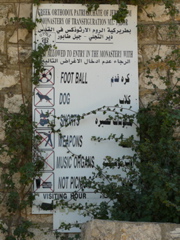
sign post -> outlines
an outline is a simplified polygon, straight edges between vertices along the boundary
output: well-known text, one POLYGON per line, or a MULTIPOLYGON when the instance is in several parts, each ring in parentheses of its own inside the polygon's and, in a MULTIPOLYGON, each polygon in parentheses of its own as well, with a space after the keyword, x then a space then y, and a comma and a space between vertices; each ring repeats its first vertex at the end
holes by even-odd
MULTIPOLYGON (((44 68, 39 80, 39 85, 34 88, 33 110, 34 114, 34 119, 37 123, 36 133, 43 138, 39 146, 45 159, 45 167, 41 179, 34 179, 34 191, 37 195, 35 205, 47 204, 49 213, 54 213, 54 229, 58 228, 61 221, 69 222, 86 221, 78 213, 64 212, 59 209, 53 211, 51 207, 51 201, 62 200, 81 202, 97 202, 102 200, 89 189, 80 192, 82 178, 90 179, 97 165, 102 166, 106 155, 116 158, 134 153, 130 149, 119 147, 115 142, 105 141, 98 143, 91 140, 92 136, 108 137, 112 133, 126 137, 134 135, 136 139, 136 127, 128 121, 113 121, 107 118, 112 112, 103 115, 103 111, 99 111, 95 114, 91 114, 79 121, 78 116, 108 105, 112 111, 117 103, 122 109, 124 114, 129 114, 133 111, 138 111, 138 77, 137 54, 137 10, 135 6, 128 6, 129 13, 124 23, 118 23, 112 19, 112 15, 118 10, 118 5, 100 5, 97 11, 87 12, 87 7, 77 4, 43 4, 33 9, 34 18, 41 18, 34 32, 34 50, 40 44, 49 44, 56 47, 50 47, 43 59, 44 68), (61 134, 54 133, 49 126, 50 121, 55 121, 56 129, 61 128, 61 134)), ((41 208, 35 206, 32 213, 48 213, 41 208)), ((119 173, 122 169, 116 168, 113 173, 119 173)), ((78 231, 76 228, 71 231, 78 231)))

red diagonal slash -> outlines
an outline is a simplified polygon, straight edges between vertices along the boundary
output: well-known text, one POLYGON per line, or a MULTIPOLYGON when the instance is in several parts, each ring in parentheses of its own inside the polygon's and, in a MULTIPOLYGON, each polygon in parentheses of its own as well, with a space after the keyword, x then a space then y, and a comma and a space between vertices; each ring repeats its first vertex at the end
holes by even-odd
MULTIPOLYGON (((52 67, 52 68, 48 70, 45 74, 47 75, 53 68, 54 70, 54 67, 52 67)), ((55 84, 51 81, 50 80, 51 84, 55 84)), ((45 77, 41 77, 40 80, 43 78, 45 77)), ((48 79, 47 76, 46 79, 48 79)))
MULTIPOLYGON (((41 93, 41 91, 36 88, 37 91, 41 94, 45 96, 47 96, 47 94, 49 94, 53 89, 52 87, 45 95, 41 93)), ((49 101, 47 100, 53 107, 54 104, 50 102, 50 99, 49 101)), ((37 106, 37 104, 40 104, 38 103, 42 101, 40 99, 39 102, 38 102, 34 105, 37 106)))
MULTIPOLYGON (((41 181, 42 179, 42 184, 39 186, 41 187, 43 183, 47 181, 53 174, 52 172, 51 175, 44 180, 40 177, 41 181)), ((34 190, 35 193, 39 188, 36 188, 38 189, 34 190)), ((54 190, 50 188, 53 193, 54 191, 54 190)), ((53 185, 53 184, 52 183, 52 185, 53 185)))
MULTIPOLYGON (((43 157, 43 160, 53 171, 54 169, 51 165, 46 162, 46 161, 54 152, 55 151, 51 151, 49 155, 45 158, 40 154, 38 154, 39 157, 43 157)), ((46 171, 46 170, 45 169, 45 171, 46 171)))
MULTIPOLYGON (((38 135, 42 137, 42 141, 37 145, 40 146, 45 140, 46 142, 47 137, 43 137, 39 132, 35 131, 38 135)), ((52 148, 54 147, 52 146, 51 146, 48 142, 48 145, 52 148)), ((52 132, 51 131, 51 133, 52 133, 52 132)))
MULTIPOLYGON (((40 115, 41 113, 36 107, 35 111, 40 115)), ((55 110, 53 109, 48 113, 50 114, 55 110)), ((43 119, 49 118, 47 117, 43 117, 43 119)), ((37 125, 38 126, 40 123, 37 124, 37 125)), ((43 108, 43 110, 44 110, 44 109, 43 108)))
POLYGON ((53 150, 45 159, 46 160, 44 160, 47 165, 53 170, 54 170, 52 166, 45 161, 53 154, 53 150))

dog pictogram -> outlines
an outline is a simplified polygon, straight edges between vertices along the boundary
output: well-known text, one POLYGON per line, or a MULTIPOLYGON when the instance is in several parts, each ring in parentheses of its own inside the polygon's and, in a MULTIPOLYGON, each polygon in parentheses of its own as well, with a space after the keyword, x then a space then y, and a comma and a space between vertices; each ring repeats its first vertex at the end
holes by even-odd
POLYGON ((54 96, 55 98, 54 93, 54 88, 49 88, 43 87, 45 88, 41 87, 43 88, 35 88, 34 91, 35 91, 34 98, 35 106, 40 107, 45 107, 54 106, 54 100, 55 102, 54 96))

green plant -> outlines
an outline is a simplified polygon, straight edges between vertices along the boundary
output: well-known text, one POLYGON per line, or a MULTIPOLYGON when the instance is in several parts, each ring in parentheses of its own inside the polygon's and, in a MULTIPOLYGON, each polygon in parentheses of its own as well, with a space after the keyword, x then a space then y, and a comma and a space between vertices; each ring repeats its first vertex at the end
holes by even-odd
POLYGON ((13 18, 11 18, 10 21, 19 25, 25 28, 29 31, 32 31, 36 26, 36 22, 38 22, 40 22, 40 19, 36 19, 36 21, 35 23, 29 16, 29 18, 21 17, 23 18, 15 17, 13 18))
POLYGON ((34 224, 26 218, 25 209, 32 205, 34 197, 31 190, 34 176, 40 175, 40 171, 43 167, 44 163, 42 158, 40 155, 37 147, 39 139, 33 135, 35 126, 32 122, 28 104, 22 104, 18 113, 13 113, 4 108, 0 109, 2 118, 4 122, 5 140, 4 142, 0 144, 0 151, 1 159, 0 163, 1 177, 1 189, 2 187, 0 203, 3 207, 4 205, 6 210, 2 212, 2 220, 1 229, 5 234, 7 240, 12 239, 17 240, 24 240, 28 237, 32 238, 35 235, 28 229, 34 224))
MULTIPOLYGON (((137 114, 133 115, 137 121, 138 125, 137 130, 140 140, 136 141, 131 135, 128 139, 124 139, 122 135, 120 136, 112 134, 107 138, 118 142, 119 146, 124 147, 132 148, 134 152, 134 156, 125 156, 115 159, 110 156, 106 157, 103 166, 97 166, 92 179, 84 181, 84 187, 89 187, 106 198, 106 201, 94 207, 92 212, 92 206, 86 208, 87 214, 91 213, 96 218, 105 219, 109 218, 113 220, 164 222, 180 223, 180 187, 179 185, 180 177, 179 173, 180 169, 180 146, 179 135, 177 134, 180 124, 180 111, 179 107, 180 97, 179 77, 175 77, 175 71, 178 65, 179 53, 178 49, 172 52, 164 61, 159 55, 150 61, 157 66, 155 71, 160 74, 160 78, 166 87, 164 91, 160 91, 153 81, 154 77, 151 73, 151 69, 148 69, 146 77, 149 79, 149 84, 155 87, 153 92, 154 100, 146 106, 141 108, 137 114), (108 169, 116 169, 119 165, 121 172, 114 175, 108 174, 108 169), (161 64, 163 61, 167 74, 162 76, 161 75, 162 68, 161 64), (170 80, 169 72, 173 65, 173 70, 171 70, 171 78, 170 80), (124 178, 122 172, 126 174, 124 178), (172 78, 174 82, 172 85, 172 78)), ((103 138, 94 136, 92 140, 99 141, 106 140, 103 138)), ((120 115, 121 120, 124 116, 120 115)))
POLYGON ((43 72, 43 65, 44 67, 42 60, 49 48, 51 48, 51 45, 47 45, 39 44, 36 49, 37 50, 33 50, 31 55, 32 59, 33 69, 34 67, 34 72, 32 78, 32 82, 35 86, 36 85, 39 83, 39 77, 41 72, 43 72))
MULTIPOLYGON (((124 140, 123 136, 110 135, 108 139, 113 139, 123 147, 132 147, 135 152, 134 156, 125 156, 121 159, 114 159, 110 156, 107 156, 102 167, 97 166, 94 176, 91 181, 84 181, 85 184, 109 199, 111 203, 103 202, 98 206, 94 205, 79 206, 69 206, 75 209, 80 208, 85 210, 85 214, 92 214, 94 217, 104 219, 109 218, 119 220, 148 221, 163 221, 180 222, 179 171, 180 166, 179 159, 179 140, 175 133, 179 126, 180 115, 178 106, 180 90, 178 84, 180 79, 177 77, 177 82, 172 86, 172 78, 179 66, 179 50, 177 47, 166 59, 166 69, 167 75, 163 76, 160 72, 160 68, 156 68, 160 78, 167 87, 164 92, 159 90, 152 80, 154 78, 151 74, 151 65, 147 71, 147 77, 155 89, 156 101, 149 103, 147 107, 141 108, 137 114, 132 116, 119 116, 119 119, 126 118, 133 122, 133 117, 137 118, 139 126, 137 130, 140 137, 140 142, 134 141, 133 137, 124 140), (104 170, 115 167, 114 163, 122 168, 126 173, 125 179, 120 175, 109 176, 104 170), (104 179, 108 180, 106 185, 101 181, 97 183, 96 178, 104 179), (129 164, 124 163, 127 158, 129 159, 129 164)), ((24 213, 26 208, 31 205, 34 198, 31 192, 31 187, 34 177, 40 174, 43 164, 43 159, 39 156, 36 141, 40 140, 34 137, 34 125, 32 124, 28 106, 25 104, 21 106, 19 113, 11 113, 6 109, 1 109, 2 116, 5 124, 4 129, 6 137, 4 142, 0 145, 0 153, 2 160, 0 163, 2 183, 1 202, 7 208, 7 213, 3 213, 2 217, 3 223, 0 224, 0 230, 6 234, 6 240, 24 240, 28 237, 33 239, 33 234, 29 229, 34 224, 27 220, 24 213), (35 160, 32 162, 32 154, 35 160)), ((50 46, 46 45, 40 45, 32 53, 32 60, 34 68, 34 75, 32 79, 33 84, 37 84, 43 68, 42 60, 50 46)), ((112 18, 118 22, 123 22, 128 14, 127 8, 127 4, 136 4, 140 8, 145 11, 149 3, 157 4, 160 0, 149 1, 136 0, 132 1, 120 1, 119 10, 112 18)), ((177 32, 177 23, 172 18, 178 13, 174 0, 163 0, 164 5, 172 20, 169 27, 171 37, 177 32)), ((18 25, 32 31, 36 25, 30 18, 14 18, 18 25)), ((105 115, 110 109, 108 106, 80 116, 79 120, 90 114, 94 114, 98 111, 103 111, 105 115)), ((150 62, 157 66, 162 66, 164 63, 161 57, 158 56, 150 62)), ((96 10, 100 2, 87 4, 88 10, 96 10)), ((153 19, 155 15, 151 12, 146 15, 153 19)), ((94 137, 93 140, 102 141, 102 137, 94 137)), ((40 4, 40 0, 34 0, 33 3, 40 4)), ((66 207, 66 203, 59 202, 62 204, 66 207)), ((58 0, 54 0, 53 2, 59 2, 58 0)))
POLYGON ((118 23, 125 22, 125 19, 128 14, 127 5, 124 1, 122 1, 119 6, 119 8, 117 12, 118 13, 115 13, 112 17, 112 19, 117 21, 118 23))

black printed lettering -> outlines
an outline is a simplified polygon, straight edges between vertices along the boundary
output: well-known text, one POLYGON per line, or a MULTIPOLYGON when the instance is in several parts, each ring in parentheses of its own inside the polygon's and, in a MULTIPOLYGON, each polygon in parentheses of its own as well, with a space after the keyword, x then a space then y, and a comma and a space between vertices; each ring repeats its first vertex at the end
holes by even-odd
POLYGON ((60 93, 59 98, 59 102, 60 106, 62 104, 70 104, 70 93, 60 93))
POLYGON ((81 199, 86 199, 86 193, 82 192, 74 192, 70 194, 70 198, 74 200, 81 199))
POLYGON ((58 182, 58 189, 63 189, 68 187, 68 181, 69 177, 59 177, 58 182))
POLYGON ((83 137, 82 135, 61 135, 63 136, 59 136, 59 141, 58 143, 59 147, 82 147, 83 141, 82 143, 83 137))
POLYGON ((56 168, 71 168, 72 166, 72 157, 70 156, 71 157, 67 156, 63 157, 64 156, 60 157, 57 157, 56 162, 56 168))

